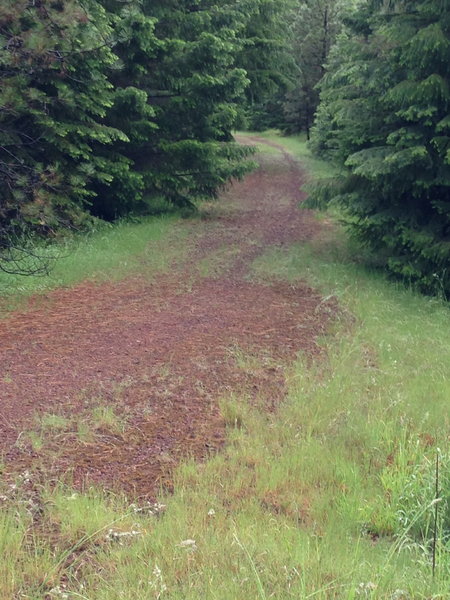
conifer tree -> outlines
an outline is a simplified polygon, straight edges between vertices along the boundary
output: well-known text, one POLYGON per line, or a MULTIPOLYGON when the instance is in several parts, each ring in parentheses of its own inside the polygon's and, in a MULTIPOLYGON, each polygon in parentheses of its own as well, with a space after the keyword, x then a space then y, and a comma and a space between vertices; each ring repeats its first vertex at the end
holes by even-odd
POLYGON ((260 100, 284 78, 281 57, 285 56, 280 17, 292 0, 145 0, 4 0, 0 7, 0 170, 5 184, 0 190, 0 269, 6 260, 16 260, 16 241, 30 232, 53 235, 61 227, 78 227, 89 221, 89 214, 106 219, 148 211, 158 196, 178 206, 191 205, 197 198, 212 197, 232 178, 242 176, 251 166, 245 159, 250 151, 233 143, 232 132, 247 97, 260 100), (4 252, 12 248, 10 257, 4 252))
POLYGON ((103 125, 102 120, 112 103, 112 87, 106 75, 106 69, 112 67, 117 60, 110 47, 113 24, 101 6, 90 0, 79 4, 76 0, 60 1, 42 0, 31 2, 24 0, 5 0, 0 7, 0 76, 2 84, 0 90, 0 169, 3 184, 0 188, 0 248, 3 252, 2 268, 20 271, 16 253, 9 254, 7 250, 17 245, 17 239, 30 230, 48 234, 62 226, 79 225, 85 218, 84 208, 91 195, 88 186, 91 179, 107 180, 111 177, 109 161, 98 160, 93 148, 127 138, 120 130, 103 125))
POLYGON ((247 101, 245 106, 250 127, 260 130, 281 124, 283 120, 282 101, 287 90, 292 84, 295 71, 295 65, 291 52, 290 24, 294 16, 298 0, 247 0, 236 3, 239 8, 240 18, 243 27, 239 33, 242 45, 237 57, 237 64, 244 69, 249 80, 249 85, 246 90, 247 101))
POLYGON ((394 274, 419 285, 424 290, 450 293, 450 2, 437 0, 380 1, 370 0, 356 13, 352 21, 353 33, 342 40, 332 55, 322 87, 322 102, 318 113, 313 144, 317 152, 334 157, 346 170, 339 182, 316 193, 323 198, 332 196, 346 209, 352 229, 359 239, 377 253, 378 259, 394 274))
POLYGON ((117 64, 107 69, 108 78, 112 86, 111 103, 103 120, 107 125, 124 133, 125 137, 111 145, 97 145, 96 152, 99 159, 114 165, 109 180, 93 180, 91 186, 93 193, 90 209, 94 215, 110 220, 132 213, 145 212, 147 207, 144 200, 146 189, 145 174, 139 164, 155 143, 154 136, 156 128, 156 112, 150 101, 148 90, 152 87, 151 74, 154 70, 157 57, 161 50, 161 42, 156 38, 155 29, 156 19, 144 13, 140 0, 130 0, 125 3, 115 0, 99 0, 115 24, 113 43, 114 52, 118 58, 117 64))
POLYGON ((0 168, 5 184, 0 192, 0 242, 4 248, 14 246, 13 239, 31 230, 45 234, 56 232, 59 226, 80 226, 89 213, 109 219, 132 212, 142 212, 148 208, 148 198, 161 195, 177 205, 189 204, 198 197, 213 196, 230 178, 241 176, 249 167, 244 159, 249 151, 232 143, 231 133, 248 81, 245 70, 236 64, 247 24, 243 3, 231 0, 220 5, 204 0, 141 1, 99 0, 35 0, 7 0, 0 6, 0 76, 3 84, 0 93, 0 168))
POLYGON ((157 128, 145 148, 144 168, 146 189, 153 195, 162 194, 177 205, 188 205, 197 198, 215 196, 220 188, 232 177, 241 177, 248 169, 248 165, 243 159, 249 152, 233 143, 231 133, 238 114, 238 105, 242 100, 248 81, 244 69, 236 67, 236 56, 241 43, 238 33, 242 30, 241 15, 234 1, 219 4, 205 0, 173 0, 169 2, 144 0, 144 12, 156 18, 155 33, 160 45, 160 50, 150 66, 151 78, 144 76, 142 85, 149 95, 149 100, 154 109, 157 128))
POLYGON ((291 26, 292 52, 296 67, 296 72, 294 84, 287 94, 284 104, 285 125, 284 129, 289 132, 306 132, 307 138, 310 139, 310 131, 319 101, 319 93, 317 85, 325 73, 325 67, 330 50, 341 28, 344 9, 348 6, 348 1, 336 0, 301 0, 297 9, 291 26))
POLYGON ((233 177, 241 177, 251 165, 244 160, 250 150, 233 144, 231 134, 248 81, 244 70, 236 66, 236 56, 242 43, 238 34, 245 27, 235 1, 218 4, 203 0, 193 3, 187 0, 129 2, 125 5, 115 0, 101 0, 103 5, 118 17, 117 43, 114 48, 121 60, 121 69, 111 73, 110 78, 114 85, 113 103, 105 122, 124 132, 129 140, 98 150, 105 156, 114 157, 116 172, 112 181, 95 186, 96 195, 92 208, 94 214, 110 220, 126 213, 151 211, 155 198, 162 197, 179 206, 191 206, 197 198, 215 196, 220 188, 233 177))

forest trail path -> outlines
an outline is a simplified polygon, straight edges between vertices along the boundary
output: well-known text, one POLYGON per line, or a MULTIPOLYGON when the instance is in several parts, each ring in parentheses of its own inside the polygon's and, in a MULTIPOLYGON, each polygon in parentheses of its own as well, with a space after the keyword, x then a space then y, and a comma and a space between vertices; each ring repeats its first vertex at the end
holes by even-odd
MULTIPOLYGON (((154 498, 161 486, 170 490, 173 467, 187 455, 202 460, 222 446, 226 434, 218 402, 235 394, 247 397, 256 407, 272 410, 282 399, 285 392, 285 368, 300 350, 311 356, 318 353, 317 337, 323 333, 334 309, 306 285, 252 279, 251 263, 269 248, 308 240, 318 234, 319 225, 308 211, 299 209, 303 174, 297 162, 279 146, 277 154, 259 154, 260 168, 224 192, 219 203, 204 218, 181 222, 177 227, 188 228, 188 259, 152 281, 136 277, 109 284, 84 283, 50 293, 45 304, 14 313, 0 323, 0 448, 7 475, 28 470, 48 481, 70 471, 74 485, 100 484, 106 488, 121 489, 134 496, 154 498)), ((257 138, 241 136, 241 143, 269 143, 257 138)))

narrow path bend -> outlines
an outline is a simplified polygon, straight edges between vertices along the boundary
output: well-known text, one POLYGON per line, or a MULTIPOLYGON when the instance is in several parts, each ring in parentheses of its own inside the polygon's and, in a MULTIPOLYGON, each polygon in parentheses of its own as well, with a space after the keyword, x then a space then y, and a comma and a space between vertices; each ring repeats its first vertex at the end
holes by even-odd
MULTIPOLYGON (((322 334, 332 311, 310 287, 276 281, 261 283, 249 278, 252 261, 271 246, 281 246, 310 239, 317 233, 318 225, 308 211, 300 210, 302 168, 282 149, 278 155, 259 155, 260 168, 224 192, 217 207, 205 219, 183 222, 178 226, 189 229, 189 259, 180 267, 150 283, 135 278, 114 284, 83 284, 53 292, 47 305, 14 313, 0 323, 0 452, 9 474, 28 469, 48 480, 70 471, 76 485, 99 483, 108 488, 119 488, 132 495, 152 498, 161 485, 171 488, 171 471, 180 459, 189 455, 202 459, 223 445, 225 429, 218 402, 233 393, 248 396, 251 401, 272 410, 284 395, 284 368, 300 350, 314 356, 318 351, 316 339, 322 334), (104 406, 112 406, 125 425, 123 429, 98 421, 98 414, 104 406), (45 415, 58 415, 66 418, 65 424, 44 428, 45 415)), ((256 138, 242 138, 242 143, 251 143, 256 138)))

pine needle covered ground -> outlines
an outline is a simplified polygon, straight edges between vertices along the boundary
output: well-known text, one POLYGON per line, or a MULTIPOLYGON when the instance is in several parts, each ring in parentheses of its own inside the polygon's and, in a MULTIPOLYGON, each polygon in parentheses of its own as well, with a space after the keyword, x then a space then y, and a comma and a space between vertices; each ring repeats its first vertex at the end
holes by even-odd
MULTIPOLYGON (((315 310, 330 322, 321 335, 319 360, 300 350, 294 358, 272 364, 260 353, 229 346, 229 355, 248 381, 269 369, 282 367, 285 390, 281 404, 268 411, 267 400, 239 390, 225 391, 217 398, 227 433, 223 450, 201 463, 186 460, 173 472, 173 492, 148 502, 91 487, 83 492, 62 484, 50 487, 39 479, 39 473, 22 473, 2 491, 0 594, 1 598, 113 600, 184 599, 354 599, 358 598, 410 600, 448 598, 450 561, 447 546, 449 527, 449 370, 449 307, 441 300, 426 298, 387 282, 382 276, 365 268, 337 225, 327 216, 316 233, 303 240, 286 239, 284 245, 258 239, 244 249, 251 261, 245 275, 252 285, 288 285, 297 290, 315 288, 319 297, 315 310), (436 456, 441 472, 436 503, 436 456), (437 566, 432 577, 433 547, 437 566), (259 243, 261 252, 251 250, 259 243)), ((243 274, 235 255, 217 247, 199 277, 221 276, 222 258, 234 274, 243 274)), ((112 435, 120 435, 126 424, 105 406, 93 419, 112 435)), ((270 181, 282 166, 278 149, 263 154, 270 181)), ((40 425, 42 430, 65 432, 68 423, 47 417, 40 425)), ((306 150, 302 141, 289 141, 290 151, 304 157, 306 150)), ((314 162, 305 162, 314 177, 314 162)))

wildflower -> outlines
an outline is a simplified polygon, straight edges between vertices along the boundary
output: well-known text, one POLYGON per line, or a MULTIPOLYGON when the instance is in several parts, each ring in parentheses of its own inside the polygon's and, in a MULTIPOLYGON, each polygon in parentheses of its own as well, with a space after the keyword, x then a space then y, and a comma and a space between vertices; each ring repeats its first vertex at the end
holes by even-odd
POLYGON ((370 581, 366 583, 363 583, 363 582, 359 584, 356 590, 356 594, 362 596, 368 597, 376 590, 377 586, 376 584, 370 581))
POLYGON ((162 504, 157 502, 153 504, 151 512, 152 512, 152 514, 156 516, 161 514, 165 512, 166 508, 167 508, 165 504, 162 504))
POLYGON ((143 506, 139 506, 135 504, 131 504, 130 508, 137 514, 141 513, 148 513, 154 516, 159 516, 165 512, 167 506, 158 502, 154 503, 149 502, 143 506))
POLYGON ((157 579, 161 579, 162 575, 162 572, 159 566, 156 564, 153 571, 153 574, 157 579))
POLYGON ((407 591, 400 589, 396 589, 393 593, 391 597, 392 600, 408 600, 410 597, 407 591))
POLYGON ((159 600, 162 596, 168 589, 166 585, 163 580, 162 572, 159 566, 156 563, 153 572, 154 580, 149 581, 150 586, 155 590, 156 594, 155 599, 159 600))
POLYGON ((63 585, 59 586, 59 585, 51 589, 49 593, 52 597, 56 598, 60 598, 63 600, 65 600, 69 598, 69 594, 64 591, 65 587, 64 583, 63 585))
POLYGON ((188 549, 192 551, 198 550, 197 549, 196 541, 192 539, 187 539, 182 541, 181 541, 179 545, 180 547, 188 549))
POLYGON ((142 532, 134 530, 123 532, 114 531, 113 529, 110 529, 105 537, 105 541, 118 542, 122 546, 122 539, 129 539, 142 534, 142 532))

